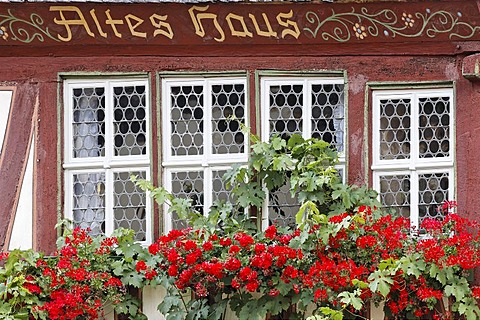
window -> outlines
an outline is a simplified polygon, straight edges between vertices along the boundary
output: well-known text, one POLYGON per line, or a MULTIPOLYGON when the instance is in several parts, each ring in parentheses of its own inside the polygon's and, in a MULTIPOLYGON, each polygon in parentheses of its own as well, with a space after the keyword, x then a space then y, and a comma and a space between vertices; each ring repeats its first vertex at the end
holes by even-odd
POLYGON ((380 199, 383 206, 388 207, 405 216, 409 216, 413 225, 418 227, 419 223, 426 218, 441 218, 441 212, 437 209, 444 201, 454 199, 454 174, 453 93, 453 89, 433 89, 423 90, 373 91, 373 165, 374 187, 380 194, 380 199))
MULTIPOLYGON (((232 164, 246 162, 248 155, 247 138, 241 128, 248 125, 246 100, 247 94, 246 78, 233 78, 164 79, 162 83, 163 131, 163 162, 166 188, 175 196, 192 199, 192 203, 196 210, 202 213, 207 213, 209 208, 218 200, 229 200, 230 194, 222 180, 222 176, 232 164)), ((165 216, 164 222, 166 230, 183 228, 187 225, 174 214, 165 216)))
MULTIPOLYGON (((336 167, 344 180, 345 168, 344 137, 345 129, 345 86, 343 78, 307 78, 291 77, 277 78, 264 77, 261 82, 262 137, 266 142, 272 135, 278 135, 287 139, 293 134, 300 134, 305 138, 318 138, 330 143, 339 153, 340 164, 336 167)), ((269 194, 264 214, 264 227, 272 223, 279 225, 295 225, 295 215, 298 211, 299 204, 296 198, 291 196, 288 184, 269 194)))
POLYGON ((68 80, 64 84, 65 153, 64 157, 65 181, 65 208, 67 217, 73 219, 74 225, 91 229, 91 235, 108 234, 120 227, 134 229, 136 241, 151 242, 151 220, 150 199, 130 179, 130 175, 137 175, 141 178, 150 179, 149 161, 150 157, 149 144, 149 105, 148 82, 144 80, 94 80, 90 81, 68 80))

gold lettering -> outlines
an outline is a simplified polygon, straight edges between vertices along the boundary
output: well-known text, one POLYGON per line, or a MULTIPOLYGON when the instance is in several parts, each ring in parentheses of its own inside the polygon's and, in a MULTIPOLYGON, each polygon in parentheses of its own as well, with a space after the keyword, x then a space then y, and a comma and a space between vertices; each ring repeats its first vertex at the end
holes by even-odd
POLYGON ((57 35, 59 40, 66 42, 71 41, 72 37, 72 33, 70 27, 70 26, 75 25, 79 25, 84 27, 88 35, 95 38, 95 34, 91 32, 87 22, 79 8, 75 6, 50 6, 50 11, 58 11, 61 19, 54 18, 54 22, 59 25, 63 25, 66 30, 68 36, 64 37, 59 34, 57 35), (79 19, 73 19, 67 20, 64 15, 64 12, 74 12, 78 15, 79 19))
POLYGON ((109 9, 105 11, 105 13, 108 19, 104 22, 107 24, 111 25, 112 29, 113 30, 115 35, 119 38, 122 38, 122 34, 118 32, 118 31, 116 27, 117 23, 119 25, 123 24, 123 20, 113 20, 110 14, 110 9, 109 9))
POLYGON ((165 21, 168 19, 168 15, 164 15, 152 14, 154 15, 150 16, 150 20, 153 26, 157 28, 158 29, 153 32, 154 37, 158 35, 163 35, 169 39, 173 39, 174 34, 172 29, 169 23, 165 21), (167 30, 165 30, 161 29, 163 28, 167 30))
POLYGON ((129 14, 125 16, 125 19, 132 35, 135 36, 145 38, 147 38, 147 33, 143 32, 139 32, 135 30, 137 27, 141 25, 144 21, 144 20, 132 14, 129 14), (137 23, 134 25, 132 25, 132 21, 130 20, 133 20, 137 23))
POLYGON ((95 9, 92 9, 90 12, 90 14, 92 17, 96 25, 98 31, 101 36, 105 38, 107 37, 107 33, 103 31, 103 29, 101 27, 97 17, 95 13, 95 9))
POLYGON ((198 34, 201 38, 205 36, 205 30, 203 27, 201 20, 206 19, 212 19, 215 27, 220 34, 220 38, 213 38, 218 42, 223 42, 225 39, 225 35, 223 30, 219 24, 217 19, 217 15, 213 13, 194 13, 195 10, 202 12, 208 11, 209 6, 208 5, 204 7, 193 6, 188 10, 192 21, 194 25, 197 36, 198 34))
POLYGON ((279 13, 277 16, 277 20, 279 24, 280 25, 288 28, 291 26, 295 30, 289 29, 287 29, 283 30, 281 35, 283 39, 284 38, 288 35, 290 35, 297 39, 300 35, 300 31, 296 22, 294 21, 288 20, 293 17, 293 11, 291 10, 287 13, 279 13), (287 19, 285 21, 281 20, 283 19, 287 19))
POLYGON ((262 16, 266 25, 267 29, 267 31, 261 31, 255 16, 253 14, 249 14, 249 16, 253 23, 255 27, 256 32, 259 36, 268 37, 276 37, 277 35, 278 34, 274 31, 273 31, 270 23, 265 13, 262 13, 262 16))
POLYGON ((253 37, 253 35, 248 29, 246 25, 243 17, 232 13, 229 13, 226 18, 228 24, 230 28, 232 36, 247 37, 253 37), (239 21, 241 25, 243 30, 241 31, 236 30, 234 26, 233 27, 232 19, 239 21))

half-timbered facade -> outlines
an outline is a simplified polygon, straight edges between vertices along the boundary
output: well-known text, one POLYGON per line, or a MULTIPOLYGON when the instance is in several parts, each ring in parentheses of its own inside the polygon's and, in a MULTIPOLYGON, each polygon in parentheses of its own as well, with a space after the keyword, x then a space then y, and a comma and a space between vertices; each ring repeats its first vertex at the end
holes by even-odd
MULTIPOLYGON (((190 197, 198 210, 205 212, 214 201, 230 197, 221 177, 229 166, 247 161, 250 139, 241 129, 246 126, 265 141, 273 134, 288 136, 296 132, 306 137, 318 137, 333 144, 340 153, 339 170, 345 182, 373 186, 379 193, 382 204, 410 217, 413 224, 438 214, 437 206, 447 200, 457 200, 459 213, 479 220, 480 199, 475 186, 480 179, 478 160, 480 153, 480 113, 477 109, 480 93, 480 1, 466 0, 422 1, 292 1, 288 2, 171 2, 157 1, 137 3, 103 2, 0 2, 0 180, 0 247, 5 250, 21 247, 52 252, 57 236, 53 226, 64 216, 100 235, 121 227, 134 228, 138 242, 149 243, 168 229, 182 227, 183 222, 174 216, 168 216, 129 180, 132 173, 164 186, 179 197, 190 197)), ((264 226, 273 221, 288 224, 295 207, 295 200, 280 192, 270 196, 261 213, 264 226), (284 208, 284 214, 278 215, 278 207, 284 208)))

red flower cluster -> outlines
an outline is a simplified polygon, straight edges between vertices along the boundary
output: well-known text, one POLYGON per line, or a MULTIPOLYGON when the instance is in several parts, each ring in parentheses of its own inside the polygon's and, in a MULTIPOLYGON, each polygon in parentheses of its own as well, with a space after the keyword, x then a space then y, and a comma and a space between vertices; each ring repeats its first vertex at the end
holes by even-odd
MULTIPOLYGON (((480 266, 480 247, 471 245, 480 241, 467 232, 464 221, 452 214, 443 221, 425 220, 421 227, 423 232, 436 234, 431 237, 419 238, 413 237, 408 218, 387 216, 374 217, 371 209, 364 207, 355 214, 346 213, 331 217, 327 225, 312 225, 308 231, 279 232, 275 226, 268 227, 264 233, 251 235, 243 230, 229 236, 205 236, 206 230, 174 230, 150 246, 148 250, 159 262, 157 270, 159 275, 166 274, 174 278, 176 287, 181 290, 189 288, 200 298, 228 287, 235 292, 255 292, 273 297, 281 296, 292 298, 296 295, 308 293, 317 304, 338 306, 337 296, 340 292, 356 290, 355 282, 370 283, 369 276, 387 259, 394 260, 416 251, 426 263, 437 264, 440 268, 455 266, 462 270, 480 266)), ((403 315, 408 310, 417 315, 423 315, 429 312, 429 306, 441 298, 443 294, 434 278, 405 274, 399 268, 393 276, 394 281, 386 298, 386 306, 392 314, 403 315)), ((371 297, 379 293, 363 287, 361 293, 362 299, 371 297)), ((140 260, 137 264, 137 271, 142 273, 147 266, 140 260)), ((479 296, 480 292, 476 288, 473 294, 479 296)))
POLYGON ((452 267, 457 267, 466 270, 472 269, 480 266, 480 261, 479 248, 472 245, 480 236, 475 239, 470 230, 478 230, 480 225, 454 214, 450 214, 442 221, 431 219, 425 219, 421 225, 421 228, 427 235, 419 241, 416 247, 417 251, 423 253, 426 261, 432 263, 439 265, 439 268, 452 267))
POLYGON ((120 279, 111 274, 110 258, 114 248, 118 242, 116 238, 106 238, 97 246, 92 244, 94 239, 88 235, 88 231, 76 228, 70 236, 66 237, 65 244, 56 253, 54 257, 43 259, 38 259, 36 263, 38 277, 29 276, 28 281, 24 285, 30 292, 38 295, 43 304, 34 308, 33 311, 40 314, 44 314, 48 319, 63 319, 68 320, 80 318, 97 319, 102 316, 102 306, 108 300, 115 302, 125 293, 125 288, 120 279))

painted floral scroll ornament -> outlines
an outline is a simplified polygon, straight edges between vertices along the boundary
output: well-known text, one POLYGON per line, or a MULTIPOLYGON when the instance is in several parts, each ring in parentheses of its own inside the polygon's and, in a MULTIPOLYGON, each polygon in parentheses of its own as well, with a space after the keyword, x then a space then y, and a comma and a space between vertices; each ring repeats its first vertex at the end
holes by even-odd
POLYGON ((1 28, 0 26, 0 35, 2 39, 6 41, 8 38, 8 33, 6 28, 2 26, 1 28))
POLYGON ((364 26, 360 25, 359 23, 355 23, 354 27, 353 25, 353 29, 355 32, 356 37, 362 40, 367 36, 367 33, 364 31, 366 30, 364 26))
POLYGON ((38 14, 32 13, 29 20, 22 19, 17 17, 12 14, 11 10, 8 10, 8 14, 0 14, 0 36, 6 41, 10 34, 10 40, 18 41, 24 43, 30 43, 35 40, 42 42, 44 42, 46 37, 58 42, 59 40, 51 34, 48 27, 43 27, 44 21, 38 14), (7 28, 10 33, 7 33, 7 28))
POLYGON ((378 37, 382 31, 384 36, 393 38, 397 37, 414 38, 424 36, 433 38, 440 34, 448 34, 450 39, 460 38, 465 39, 471 38, 480 30, 480 26, 474 26, 466 22, 460 21, 462 14, 459 12, 455 14, 444 10, 434 11, 427 9, 425 13, 418 12, 414 14, 404 12, 400 15, 396 12, 387 8, 374 13, 369 13, 368 8, 362 7, 358 13, 353 7, 351 12, 337 13, 332 9, 332 14, 322 20, 316 12, 310 11, 306 13, 305 18, 312 26, 306 26, 303 30, 314 38, 321 36, 324 41, 333 40, 340 42, 348 42, 354 34, 358 40, 364 40, 367 36, 378 37))

